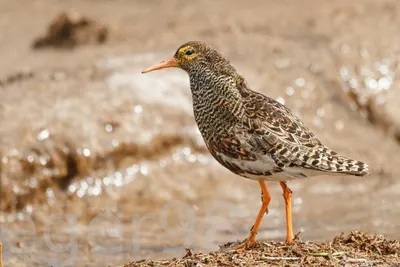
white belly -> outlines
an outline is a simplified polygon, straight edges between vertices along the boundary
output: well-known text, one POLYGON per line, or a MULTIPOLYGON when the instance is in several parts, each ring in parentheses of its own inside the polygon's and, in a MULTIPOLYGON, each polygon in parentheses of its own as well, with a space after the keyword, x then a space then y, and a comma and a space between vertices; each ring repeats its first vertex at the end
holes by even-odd
POLYGON ((259 156, 256 161, 250 161, 238 159, 235 159, 219 153, 218 155, 222 161, 228 162, 235 165, 239 167, 243 172, 242 176, 253 180, 257 180, 262 179, 268 181, 284 181, 296 179, 300 178, 304 178, 303 169, 299 168, 283 168, 283 171, 275 173, 274 172, 278 167, 273 159, 269 155, 265 155, 259 156), (263 173, 267 173, 269 172, 273 173, 272 175, 262 175, 263 173), (253 173, 260 173, 258 175, 253 173))

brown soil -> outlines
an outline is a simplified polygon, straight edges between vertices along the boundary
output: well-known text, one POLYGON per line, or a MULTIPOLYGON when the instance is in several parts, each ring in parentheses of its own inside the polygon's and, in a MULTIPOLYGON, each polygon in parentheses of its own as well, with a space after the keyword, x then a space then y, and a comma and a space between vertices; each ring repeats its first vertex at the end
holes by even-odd
POLYGON ((176 258, 169 260, 161 260, 157 261, 149 260, 142 260, 124 265, 124 267, 129 267, 180 266, 189 267, 212 266, 322 266, 400 266, 400 240, 389 240, 380 235, 369 235, 358 232, 352 232, 347 235, 342 234, 334 238, 332 241, 319 243, 311 242, 305 242, 297 240, 291 245, 287 245, 281 242, 260 242, 253 249, 241 252, 229 251, 233 244, 229 243, 221 247, 220 251, 206 254, 200 253, 194 254, 189 248, 184 258, 176 258))
POLYGON ((55 17, 49 26, 46 35, 38 38, 33 42, 32 47, 36 49, 40 48, 49 47, 72 48, 78 45, 94 43, 103 43, 107 40, 108 34, 108 28, 88 18, 78 15, 73 16, 65 12, 62 12, 55 17))

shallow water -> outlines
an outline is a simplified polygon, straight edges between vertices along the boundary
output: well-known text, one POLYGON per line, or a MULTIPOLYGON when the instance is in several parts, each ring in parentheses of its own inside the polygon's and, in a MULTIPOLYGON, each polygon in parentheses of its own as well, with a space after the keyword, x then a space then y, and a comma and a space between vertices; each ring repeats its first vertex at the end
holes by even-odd
MULTIPOLYGON (((77 57, 78 65, 44 69, 38 68, 21 80, 3 85, 0 95, 4 102, 0 105, 1 167, 0 239, 3 243, 5 266, 114 266, 138 259, 174 257, 184 255, 186 247, 204 251, 216 250, 221 243, 245 239, 260 207, 260 190, 257 183, 233 175, 217 163, 209 154, 194 123, 187 75, 176 69, 141 75, 142 69, 173 54, 171 48, 149 49, 144 52, 124 53, 115 48, 117 56, 96 56, 87 62, 77 57)), ((236 45, 220 45, 222 52, 232 59, 232 64, 246 77, 251 87, 274 98, 290 107, 328 146, 344 155, 367 162, 371 168, 371 175, 366 177, 320 177, 290 182, 293 195, 294 229, 303 240, 326 240, 344 231, 357 230, 384 234, 389 237, 400 238, 399 162, 400 144, 396 139, 400 123, 398 99, 400 95, 399 70, 399 51, 395 45, 397 36, 391 34, 395 27, 393 21, 382 22, 392 42, 373 43, 367 29, 379 37, 380 28, 372 22, 379 14, 362 17, 364 9, 355 10, 363 24, 349 18, 350 7, 338 1, 318 11, 312 11, 316 26, 293 32, 290 20, 284 20, 273 28, 273 33, 264 33, 257 20, 227 32, 223 28, 214 43, 218 46, 228 39, 236 45), (363 42, 343 31, 347 27, 365 38, 363 42), (332 25, 324 17, 331 12, 339 16, 332 25)), ((258 234, 260 240, 283 240, 285 236, 284 205, 278 183, 268 183, 273 200, 258 234)), ((273 14, 283 12, 286 17, 297 9, 292 7, 275 6, 273 14)), ((299 21, 308 20, 300 14, 299 21)), ((368 8, 374 3, 363 3, 368 8)))

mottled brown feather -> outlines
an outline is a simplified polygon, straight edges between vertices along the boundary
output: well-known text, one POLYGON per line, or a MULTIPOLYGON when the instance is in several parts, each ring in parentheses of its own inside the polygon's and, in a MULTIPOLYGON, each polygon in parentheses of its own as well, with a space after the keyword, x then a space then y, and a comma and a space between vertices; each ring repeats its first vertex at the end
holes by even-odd
POLYGON ((231 66, 230 62, 208 45, 200 42, 189 42, 180 47, 189 47, 196 52, 194 60, 184 60, 178 50, 175 56, 181 63, 181 67, 189 74, 193 101, 193 106, 195 118, 205 142, 211 153, 221 164, 233 172, 246 177, 279 175, 290 179, 309 176, 309 170, 333 173, 338 173, 362 176, 368 174, 368 165, 359 161, 349 159, 339 155, 325 146, 310 130, 307 126, 286 107, 275 100, 252 90, 248 87, 243 77, 237 73, 235 68, 231 66))

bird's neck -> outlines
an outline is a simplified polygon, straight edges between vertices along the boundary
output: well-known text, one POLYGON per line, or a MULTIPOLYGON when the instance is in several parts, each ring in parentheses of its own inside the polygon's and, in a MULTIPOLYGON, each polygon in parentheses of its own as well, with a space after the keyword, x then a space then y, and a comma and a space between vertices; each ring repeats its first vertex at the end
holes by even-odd
POLYGON ((243 78, 235 72, 233 73, 219 73, 210 69, 205 68, 189 74, 194 108, 195 118, 201 115, 204 117, 208 117, 208 113, 213 119, 238 120, 242 117, 243 110, 242 105, 243 100, 240 90, 237 88, 238 82, 244 82, 243 78))
POLYGON ((207 99, 212 100, 215 98, 219 98, 227 100, 236 101, 241 101, 241 96, 240 92, 237 88, 237 82, 243 80, 243 78, 235 72, 233 73, 221 73, 214 71, 210 69, 205 68, 189 74, 191 91, 192 91, 193 99, 196 100, 207 99))

